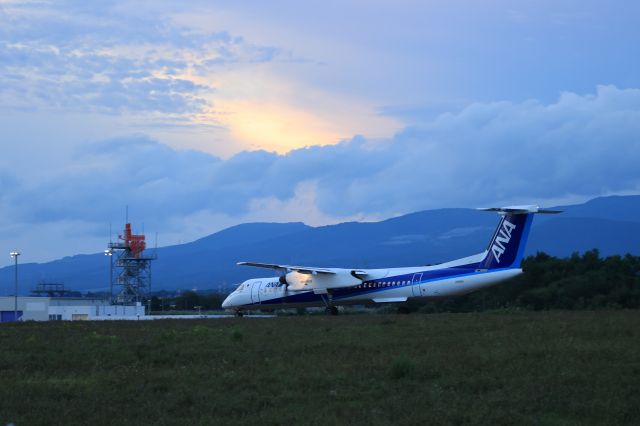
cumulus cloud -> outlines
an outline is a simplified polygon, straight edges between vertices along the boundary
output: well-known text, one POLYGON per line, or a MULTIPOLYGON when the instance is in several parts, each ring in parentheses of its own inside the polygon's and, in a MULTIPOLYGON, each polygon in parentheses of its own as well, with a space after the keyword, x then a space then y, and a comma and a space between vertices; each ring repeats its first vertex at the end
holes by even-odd
POLYGON ((640 90, 600 86, 594 94, 584 95, 565 93, 555 103, 545 104, 536 101, 474 104, 455 114, 448 114, 408 127, 389 140, 373 141, 360 137, 331 146, 298 149, 284 155, 263 151, 243 152, 225 160, 198 151, 177 151, 143 136, 102 141, 77 154, 76 168, 63 170, 46 181, 24 186, 8 175, 0 179, 6 192, 1 199, 16 220, 31 223, 64 220, 103 222, 120 216, 124 205, 129 204, 146 223, 177 235, 174 227, 193 216, 209 221, 210 229, 250 220, 300 220, 318 224, 350 219, 380 218, 427 208, 481 205, 586 198, 607 193, 640 190, 637 160, 640 156, 640 90), (11 191, 16 184, 21 190, 11 191))
POLYGON ((640 89, 621 90, 611 86, 601 86, 591 95, 563 94, 555 103, 545 104, 535 101, 474 104, 455 114, 444 114, 435 119, 408 127, 390 140, 376 143, 359 138, 331 147, 319 147, 297 150, 285 156, 274 157, 272 165, 263 165, 264 178, 280 187, 291 188, 293 183, 312 179, 317 185, 317 202, 320 209, 335 216, 369 213, 388 215, 428 208, 446 206, 470 206, 501 202, 525 202, 590 196, 639 188, 640 178, 635 162, 640 156, 640 89))

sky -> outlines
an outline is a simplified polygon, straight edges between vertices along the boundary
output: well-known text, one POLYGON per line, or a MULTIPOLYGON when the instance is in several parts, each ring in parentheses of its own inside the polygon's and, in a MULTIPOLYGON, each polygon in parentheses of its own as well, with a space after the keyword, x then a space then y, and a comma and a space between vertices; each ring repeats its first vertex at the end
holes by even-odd
POLYGON ((162 246, 187 242, 240 223, 301 221, 316 226, 349 221, 374 221, 424 209, 534 203, 547 206, 579 202, 608 194, 640 194, 640 3, 624 1, 327 1, 26 1, 0 0, 0 254, 0 266, 10 264, 9 251, 19 249, 22 262, 42 262, 74 254, 100 252, 124 224, 126 208, 134 228, 162 246))

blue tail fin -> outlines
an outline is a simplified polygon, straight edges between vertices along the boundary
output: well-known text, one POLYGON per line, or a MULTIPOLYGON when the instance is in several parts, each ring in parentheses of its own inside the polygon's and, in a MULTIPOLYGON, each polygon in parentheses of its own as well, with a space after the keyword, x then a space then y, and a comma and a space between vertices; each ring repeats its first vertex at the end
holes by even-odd
POLYGON ((561 211, 539 209, 537 206, 518 206, 514 207, 481 209, 479 210, 494 211, 499 212, 502 216, 497 228, 489 244, 485 258, 481 261, 479 267, 483 269, 519 268, 521 264, 534 214, 539 213, 558 213, 561 211))

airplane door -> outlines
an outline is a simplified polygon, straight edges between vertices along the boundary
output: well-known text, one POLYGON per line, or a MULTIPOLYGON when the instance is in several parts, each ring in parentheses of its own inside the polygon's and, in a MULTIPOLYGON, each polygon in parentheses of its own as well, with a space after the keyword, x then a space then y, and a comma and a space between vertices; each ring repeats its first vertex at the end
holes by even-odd
POLYGON ((259 293, 262 283, 263 282, 254 282, 252 285, 251 293, 252 303, 260 303, 260 300, 259 293))
POLYGON ((419 284, 422 278, 423 273, 417 273, 413 275, 412 284, 412 292, 413 296, 420 296, 420 286, 419 284))

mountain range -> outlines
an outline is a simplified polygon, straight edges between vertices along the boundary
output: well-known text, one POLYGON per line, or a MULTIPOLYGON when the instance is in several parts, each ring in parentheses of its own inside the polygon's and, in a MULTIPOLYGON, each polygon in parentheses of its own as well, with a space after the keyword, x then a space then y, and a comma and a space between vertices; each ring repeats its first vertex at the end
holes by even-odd
MULTIPOLYGON (((214 289, 226 291, 246 278, 275 275, 272 271, 236 266, 237 261, 247 261, 330 267, 374 268, 433 264, 483 251, 487 244, 498 221, 497 215, 469 209, 439 209, 413 213, 377 222, 350 222, 327 226, 313 227, 300 223, 251 223, 234 226, 189 243, 157 248, 157 258, 152 265, 152 290, 199 289, 214 289)), ((611 196, 597 198, 581 204, 556 207, 564 212, 558 215, 540 215, 535 218, 526 251, 527 255, 542 251, 554 256, 563 257, 597 248, 603 256, 628 253, 640 256, 640 196, 611 196)), ((25 294, 39 282, 61 282, 67 289, 82 291, 103 291, 108 288, 109 272, 109 259, 101 253, 71 256, 45 263, 28 263, 19 265, 21 293, 25 294)), ((13 283, 13 266, 0 269, 0 283, 13 283)))

